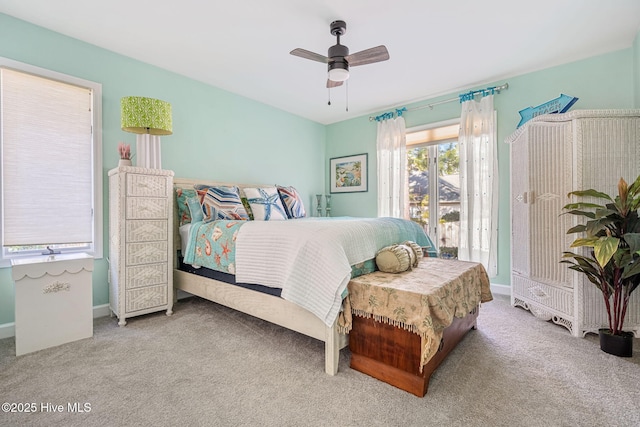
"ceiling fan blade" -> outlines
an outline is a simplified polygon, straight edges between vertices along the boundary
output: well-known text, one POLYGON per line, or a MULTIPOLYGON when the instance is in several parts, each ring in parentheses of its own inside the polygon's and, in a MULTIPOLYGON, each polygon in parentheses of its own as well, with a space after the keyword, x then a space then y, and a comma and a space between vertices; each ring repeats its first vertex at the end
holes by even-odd
POLYGON ((301 48, 296 48, 290 52, 290 54, 303 58, 312 60, 323 63, 328 63, 330 59, 323 55, 318 54, 301 48))
POLYGON ((327 80, 327 82, 326 87, 329 88, 337 87, 342 85, 344 83, 341 81, 335 81, 327 80))
POLYGON ((368 49, 349 55, 345 56, 345 58, 350 66, 356 66, 368 64, 378 62, 384 61, 389 59, 389 54, 387 48, 383 45, 382 45, 368 49))

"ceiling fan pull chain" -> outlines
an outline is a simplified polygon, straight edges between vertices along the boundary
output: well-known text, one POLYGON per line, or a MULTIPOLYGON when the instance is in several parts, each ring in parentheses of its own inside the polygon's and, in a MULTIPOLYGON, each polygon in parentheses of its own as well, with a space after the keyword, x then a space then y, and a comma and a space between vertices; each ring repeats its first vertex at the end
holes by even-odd
POLYGON ((330 107, 331 103, 330 94, 331 94, 330 90, 332 89, 328 88, 327 87, 328 91, 328 104, 330 107))

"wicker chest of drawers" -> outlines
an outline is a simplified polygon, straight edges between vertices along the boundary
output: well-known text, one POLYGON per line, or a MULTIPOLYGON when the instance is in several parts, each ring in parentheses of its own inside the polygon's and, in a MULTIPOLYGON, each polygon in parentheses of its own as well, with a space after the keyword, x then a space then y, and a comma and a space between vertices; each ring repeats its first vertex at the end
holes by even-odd
POLYGON ((171 270, 173 233, 171 229, 173 212, 172 201, 173 171, 124 166, 109 171, 110 235, 109 247, 110 309, 118 317, 120 326, 125 326, 126 318, 158 311, 166 310, 167 315, 172 315, 173 295, 173 284, 171 270))

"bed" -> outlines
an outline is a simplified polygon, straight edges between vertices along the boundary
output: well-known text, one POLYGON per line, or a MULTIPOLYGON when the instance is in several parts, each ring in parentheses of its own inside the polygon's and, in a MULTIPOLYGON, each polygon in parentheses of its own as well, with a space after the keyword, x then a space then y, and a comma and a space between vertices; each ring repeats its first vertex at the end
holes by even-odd
MULTIPOLYGON (((218 241, 223 241, 222 234, 230 232, 238 238, 238 250, 249 230, 264 237, 249 249, 236 253, 235 263, 226 262, 231 254, 227 253, 219 259, 222 268, 221 274, 206 275, 206 267, 190 268, 193 257, 186 264, 180 255, 195 254, 198 248, 184 244, 185 237, 201 235, 196 227, 208 226, 197 221, 192 221, 188 232, 184 231, 184 216, 180 211, 186 201, 180 199, 184 189, 237 186, 242 196, 247 189, 263 187, 259 185, 234 184, 192 179, 174 178, 174 186, 178 195, 174 204, 175 232, 174 288, 220 304, 325 342, 325 372, 330 375, 337 374, 339 351, 348 345, 348 336, 340 333, 336 322, 349 278, 372 271, 374 252, 388 244, 411 240, 423 246, 427 252, 435 254, 434 246, 419 226, 413 222, 395 219, 311 218, 282 221, 215 221, 220 227, 208 223, 211 230, 203 233, 218 237, 218 241), (341 246, 333 241, 326 243, 314 237, 336 234, 336 229, 345 229, 340 243, 346 246, 359 241, 363 235, 374 236, 374 240, 364 247, 350 248, 357 252, 356 258, 351 257, 346 265, 341 246), (273 289, 277 281, 286 281, 291 277, 296 277, 298 282, 309 281, 319 286, 304 289, 299 286, 284 286, 279 294, 256 292, 256 283, 260 289, 273 289), (284 255, 274 260, 274 254, 280 254, 273 246, 280 248, 293 245, 297 254, 293 260, 284 255), (269 241, 271 231, 264 226, 275 229, 289 240, 269 241), (394 230, 399 227, 402 231, 398 237, 389 233, 371 235, 373 229, 394 230), (337 280, 330 289, 322 287, 327 282, 337 280), (295 227, 296 233, 286 233, 286 227, 295 227), (249 269, 241 267, 247 262, 254 262, 249 269), (273 278, 274 265, 287 265, 276 270, 273 278)), ((215 256, 216 251, 207 247, 206 239, 202 239, 206 245, 199 250, 215 256)), ((195 264, 203 262, 203 258, 197 258, 195 264)))

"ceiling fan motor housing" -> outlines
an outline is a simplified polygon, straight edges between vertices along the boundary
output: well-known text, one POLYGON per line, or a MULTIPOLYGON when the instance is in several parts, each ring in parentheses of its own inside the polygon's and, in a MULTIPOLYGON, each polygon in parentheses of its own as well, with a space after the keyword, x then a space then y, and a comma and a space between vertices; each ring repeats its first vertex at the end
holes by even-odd
POLYGON ((331 46, 328 51, 328 55, 329 59, 328 68, 329 71, 333 69, 341 68, 347 70, 349 70, 348 63, 344 57, 349 55, 349 48, 343 45, 337 44, 338 45, 331 46))

